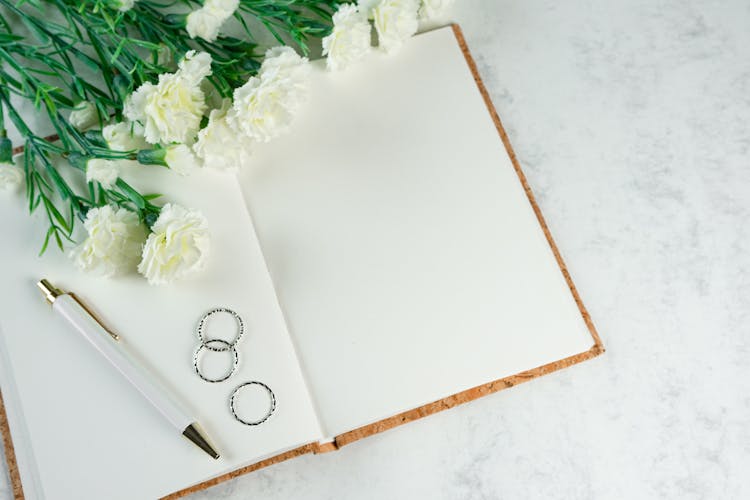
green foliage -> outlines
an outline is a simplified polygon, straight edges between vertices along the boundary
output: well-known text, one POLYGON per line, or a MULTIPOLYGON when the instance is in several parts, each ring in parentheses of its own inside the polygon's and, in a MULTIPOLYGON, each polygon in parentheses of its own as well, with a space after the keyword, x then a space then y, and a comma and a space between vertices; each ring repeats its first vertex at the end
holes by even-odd
POLYGON ((61 250, 65 241, 71 241, 77 220, 84 220, 89 209, 109 203, 131 209, 150 227, 158 216, 159 208, 151 202, 160 195, 143 195, 120 178, 110 189, 91 181, 83 193, 76 192, 58 170, 60 163, 84 176, 87 159, 135 159, 137 152, 120 152, 109 150, 99 131, 79 132, 66 117, 82 100, 94 103, 100 127, 112 119, 121 120, 125 98, 145 82, 157 82, 159 74, 172 71, 174 61, 180 60, 188 50, 206 51, 212 56, 212 74, 208 80, 219 97, 231 97, 233 90, 258 71, 262 57, 248 19, 253 19, 271 33, 278 43, 294 43, 307 55, 309 39, 325 37, 331 30, 331 15, 341 2, 330 0, 242 0, 234 17, 242 28, 243 38, 220 36, 213 42, 190 38, 185 28, 185 15, 203 4, 196 0, 181 0, 165 3, 149 0, 140 0, 127 12, 119 12, 113 0, 0 0, 0 137, 4 137, 6 117, 24 137, 22 162, 24 168, 29 212, 43 209, 50 224, 40 251, 45 252, 52 238, 61 250), (30 102, 50 121, 57 135, 53 138, 45 138, 32 129, 17 106, 20 99, 30 102), (184 14, 173 13, 180 7, 184 14))

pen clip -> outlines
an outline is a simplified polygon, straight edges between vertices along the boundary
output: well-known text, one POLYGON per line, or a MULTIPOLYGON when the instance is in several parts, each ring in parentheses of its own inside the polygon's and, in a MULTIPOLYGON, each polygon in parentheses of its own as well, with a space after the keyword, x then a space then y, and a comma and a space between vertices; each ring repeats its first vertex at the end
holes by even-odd
POLYGON ((68 295, 72 297, 74 301, 78 303, 115 341, 120 341, 120 336, 114 332, 104 324, 102 320, 77 296, 73 293, 68 292, 68 295))

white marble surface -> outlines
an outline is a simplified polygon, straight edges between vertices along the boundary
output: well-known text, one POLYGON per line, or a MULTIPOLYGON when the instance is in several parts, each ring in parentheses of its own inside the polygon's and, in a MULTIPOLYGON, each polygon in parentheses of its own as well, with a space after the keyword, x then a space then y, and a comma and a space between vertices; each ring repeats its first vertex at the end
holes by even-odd
MULTIPOLYGON (((335 453, 299 458, 192 495, 191 499, 345 499, 644 498, 749 498, 750 490, 750 276, 750 5, 746 0, 512 1, 459 0, 454 11, 550 226, 608 350, 597 359, 351 445, 335 453)), ((11 498, 6 475, 0 477, 0 499, 11 498)))

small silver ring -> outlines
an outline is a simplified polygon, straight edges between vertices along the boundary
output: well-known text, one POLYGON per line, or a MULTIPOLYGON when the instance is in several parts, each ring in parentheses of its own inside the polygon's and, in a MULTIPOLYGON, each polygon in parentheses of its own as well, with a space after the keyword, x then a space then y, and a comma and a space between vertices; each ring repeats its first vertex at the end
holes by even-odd
POLYGON ((223 307, 219 307, 208 311, 200 320, 196 330, 198 338, 201 344, 211 351, 220 352, 225 352, 236 346, 244 333, 244 323, 241 317, 233 310, 223 307), (227 313, 233 316, 237 323, 237 334, 232 342, 226 341, 221 342, 227 347, 221 348, 211 347, 210 345, 214 339, 205 339, 203 331, 209 318, 213 315, 221 312, 227 313))
POLYGON ((275 395, 271 389, 264 383, 257 381, 250 381, 239 385, 231 394, 230 399, 230 410, 235 419, 244 425, 253 426, 259 425, 265 422, 274 413, 276 406, 276 400, 275 395), (248 421, 241 418, 237 413, 235 407, 235 399, 240 390, 251 385, 259 385, 267 391, 270 401, 270 406, 268 411, 261 419, 254 421, 248 421))
POLYGON ((197 375, 206 382, 217 383, 228 379, 237 369, 239 362, 239 356, 237 350, 229 342, 222 339, 211 339, 204 343, 200 344, 196 350, 195 350, 193 359, 194 369, 197 375), (223 352, 230 351, 233 355, 233 361, 232 366, 228 372, 222 377, 215 379, 207 378, 201 371, 199 365, 199 357, 200 353, 203 349, 207 349, 217 352, 223 352), (211 348, 210 343, 220 343, 225 345, 226 349, 219 350, 211 348))

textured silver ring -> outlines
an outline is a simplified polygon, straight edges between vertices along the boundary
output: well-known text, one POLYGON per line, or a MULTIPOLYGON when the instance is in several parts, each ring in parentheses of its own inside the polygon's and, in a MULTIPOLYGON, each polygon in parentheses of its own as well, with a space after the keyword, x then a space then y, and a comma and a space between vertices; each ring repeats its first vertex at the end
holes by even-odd
POLYGON ((204 343, 200 344, 194 353, 193 362, 196 374, 202 379, 207 382, 215 383, 227 380, 237 369, 239 362, 239 356, 237 350, 229 342, 222 339, 211 339, 204 343), (233 362, 229 371, 222 377, 215 379, 208 378, 200 371, 199 361, 200 353, 203 349, 207 349, 217 352, 223 352, 230 351, 233 355, 233 362), (218 343, 226 345, 226 349, 212 349, 209 344, 218 343))
POLYGON ((239 385, 231 394, 230 399, 230 410, 235 419, 244 425, 253 426, 259 425, 265 422, 273 413, 276 407, 276 400, 275 395, 271 389, 264 383, 257 381, 250 381, 239 385), (241 418, 237 413, 235 407, 235 399, 240 390, 251 385, 257 385, 265 389, 269 397, 270 403, 269 409, 265 415, 261 419, 254 421, 248 421, 241 418))
POLYGON ((225 352, 236 346, 244 333, 244 323, 241 317, 234 311, 230 309, 221 307, 208 311, 200 320, 196 330, 198 338, 201 344, 211 351, 220 352, 225 352), (226 341, 221 342, 225 347, 221 348, 213 347, 210 345, 214 339, 206 339, 204 336, 204 329, 210 316, 222 312, 232 315, 237 323, 237 334, 232 342, 226 341))

